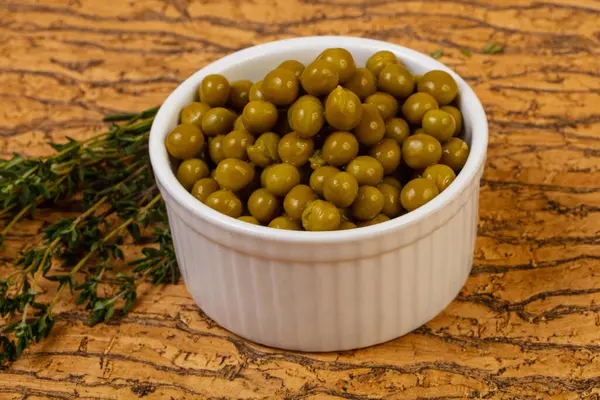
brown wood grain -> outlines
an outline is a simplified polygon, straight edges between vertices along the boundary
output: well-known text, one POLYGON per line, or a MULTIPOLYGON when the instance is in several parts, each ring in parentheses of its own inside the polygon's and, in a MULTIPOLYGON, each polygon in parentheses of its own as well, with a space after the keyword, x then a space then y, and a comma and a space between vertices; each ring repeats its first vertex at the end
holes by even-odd
MULTIPOLYGON (((145 1, 97 0, 1 0, 0 11, 0 156, 48 154, 47 141, 72 136, 81 139, 103 128, 102 115, 119 111, 137 111, 159 104, 178 83, 209 62, 250 45, 288 37, 325 34, 365 36, 390 41, 428 53, 444 48, 443 61, 468 80, 483 102, 490 121, 490 142, 486 172, 482 181, 479 235, 472 275, 457 300, 431 322, 403 338, 363 350, 331 354, 300 354, 265 348, 240 339, 215 325, 198 310, 182 284, 161 289, 144 287, 137 307, 125 318, 92 328, 86 326, 87 316, 67 295, 58 308, 58 321, 52 337, 28 350, 22 359, 0 372, 0 399, 246 398, 251 399, 600 399, 600 3, 596 0, 372 0, 155 0, 145 1), (507 44, 504 54, 487 55, 481 49, 491 41, 507 44), (462 55, 462 48, 472 51, 472 57, 462 55)), ((0 257, 0 272, 7 270, 19 248, 37 242, 40 226, 65 214, 41 211, 35 220, 12 232, 0 257)))

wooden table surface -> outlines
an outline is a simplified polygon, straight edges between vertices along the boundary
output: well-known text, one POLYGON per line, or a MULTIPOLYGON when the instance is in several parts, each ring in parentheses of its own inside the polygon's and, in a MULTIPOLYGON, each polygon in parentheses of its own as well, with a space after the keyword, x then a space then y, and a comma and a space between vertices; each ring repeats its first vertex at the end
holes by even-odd
MULTIPOLYGON (((487 168, 482 182, 479 233, 472 275, 460 295, 441 315, 411 334, 388 343, 363 350, 332 354, 299 354, 270 349, 247 342, 223 330, 201 314, 182 284, 161 289, 145 288, 135 310, 123 320, 90 328, 86 324, 87 314, 68 299, 60 305, 57 326, 49 339, 29 349, 22 359, 0 372, 0 398, 31 399, 223 398, 354 399, 404 398, 449 399, 600 399, 600 3, 596 0, 429 0, 425 1, 365 0, 164 0, 142 1, 106 0, 4 0, 0 1, 0 157, 14 152, 35 156, 51 152, 46 141, 63 139, 66 135, 81 138, 103 129, 102 115, 119 111, 138 111, 160 103, 178 83, 209 62, 250 45, 294 36, 340 34, 378 38, 429 53, 444 48, 441 60, 467 79, 485 105, 491 126, 487 168), (506 45, 504 54, 486 54, 481 50, 492 40, 506 45), (461 53, 463 47, 473 52, 470 58, 461 53)), ((6 270, 19 247, 38 239, 37 228, 56 215, 43 211, 30 229, 19 229, 9 237, 1 262, 6 270)))

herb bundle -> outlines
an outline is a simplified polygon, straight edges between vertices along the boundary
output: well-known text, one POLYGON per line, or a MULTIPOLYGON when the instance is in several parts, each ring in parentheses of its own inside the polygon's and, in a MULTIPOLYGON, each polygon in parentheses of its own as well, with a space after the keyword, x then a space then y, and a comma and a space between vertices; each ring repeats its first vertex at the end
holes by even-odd
POLYGON ((57 153, 41 158, 24 158, 16 154, 9 160, 0 161, 0 247, 4 238, 25 218, 33 216, 38 208, 50 208, 68 201, 75 201, 82 208, 76 217, 60 219, 43 227, 43 240, 34 247, 22 250, 9 275, 0 278, 0 315, 6 322, 0 335, 0 364, 17 359, 26 347, 49 336, 55 322, 54 308, 66 289, 76 296, 76 303, 90 312, 90 325, 110 319, 117 312, 124 314, 130 311, 136 299, 136 288, 141 282, 149 280, 156 284, 178 280, 177 267, 165 209, 152 174, 148 152, 148 136, 157 108, 137 114, 122 114, 108 116, 105 121, 112 123, 107 131, 82 141, 67 138, 67 143, 51 145, 57 153), (126 263, 127 267, 118 270, 113 266, 123 264, 125 257, 122 247, 128 242, 143 243, 148 241, 157 243, 143 249, 141 258, 126 263), (49 302, 42 302, 40 284, 43 280, 56 285, 55 295, 49 302), (100 286, 111 295, 102 297, 100 286))

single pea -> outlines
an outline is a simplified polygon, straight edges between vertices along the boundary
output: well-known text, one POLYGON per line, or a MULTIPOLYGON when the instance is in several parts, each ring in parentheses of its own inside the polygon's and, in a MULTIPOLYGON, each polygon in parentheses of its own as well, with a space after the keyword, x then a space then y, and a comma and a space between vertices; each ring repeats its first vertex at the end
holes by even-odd
POLYGON ((359 144, 355 136, 348 132, 339 131, 333 133, 328 136, 322 148, 324 161, 330 165, 339 166, 345 165, 356 157, 359 151, 359 144))
POLYGON ((358 227, 363 227, 370 226, 382 223, 390 220, 390 219, 387 215, 383 214, 378 214, 376 217, 370 220, 365 221, 361 221, 358 223, 358 227))
POLYGON ((243 118, 241 114, 236 118, 235 122, 234 120, 233 130, 248 130, 244 127, 243 122, 243 118))
POLYGON ((202 130, 196 125, 192 124, 180 124, 169 133, 166 138, 166 147, 168 152, 172 157, 183 160, 195 157, 199 154, 205 141, 202 130))
POLYGON ((323 193, 326 200, 341 208, 349 207, 355 201, 358 191, 359 186, 355 177, 347 172, 340 172, 330 177, 324 182, 323 189, 323 193))
POLYGON ((401 145, 404 141, 410 134, 410 128, 408 124, 404 119, 400 118, 390 118, 385 123, 385 133, 384 137, 395 140, 399 144, 397 145, 401 145))
POLYGON ((434 182, 430 180, 422 178, 418 178, 410 181, 403 187, 400 198, 402 206, 404 209, 410 212, 422 206, 430 201, 437 196, 439 192, 434 182))
POLYGON ((442 147, 442 154, 440 163, 448 166, 454 170, 455 172, 459 172, 464 166, 468 158, 470 152, 469 145, 461 139, 453 137, 445 143, 442 147))
POLYGON ((226 158, 223 152, 223 140, 225 137, 225 135, 219 135, 209 139, 209 156, 212 161, 217 164, 226 158))
POLYGON ((206 198, 205 203, 209 207, 226 215, 235 218, 239 218, 242 214, 242 203, 233 192, 226 190, 219 190, 212 193, 206 198))
POLYGON ((420 124, 426 112, 430 110, 439 108, 437 103, 434 97, 427 93, 415 93, 406 99, 402 107, 402 113, 407 122, 414 124, 420 124))
POLYGON ((235 130, 226 135, 223 139, 222 144, 222 149, 223 155, 227 158, 234 158, 239 159, 244 161, 248 160, 247 152, 247 148, 255 142, 255 138, 248 132, 244 130, 237 131, 235 130))
POLYGON ((254 217, 252 216, 240 216, 242 217, 238 217, 237 219, 244 222, 256 225, 260 225, 259 221, 254 217))
POLYGON ((415 88, 415 82, 414 77, 410 71, 407 68, 400 64, 388 63, 383 69, 378 76, 378 81, 379 89, 392 95, 397 98, 406 98, 412 94, 415 88))
POLYGON ((209 111, 211 107, 207 103, 197 102, 193 102, 182 109, 180 116, 180 120, 182 124, 194 124, 201 128, 201 122, 204 115, 209 111))
POLYGON ((341 222, 339 227, 338 230, 344 230, 353 229, 357 228, 357 225, 350 221, 349 221, 346 220, 341 222))
POLYGON ((354 130, 354 133, 358 141, 365 146, 371 146, 380 141, 385 136, 385 124, 376 106, 372 104, 362 104, 363 111, 363 115, 358 125, 354 130))
POLYGON ((249 132, 256 134, 267 132, 273 128, 277 122, 278 116, 277 108, 273 104, 263 100, 251 100, 244 108, 242 115, 242 120, 244 125, 249 132))
POLYGON ((301 177, 298 168, 291 164, 285 163, 280 164, 275 164, 268 167, 265 171, 265 177, 263 186, 272 193, 278 196, 284 196, 294 187, 300 183, 301 177))
POLYGON ((318 98, 308 95, 306 95, 301 97, 292 104, 288 110, 287 119, 291 129, 297 133, 300 137, 309 138, 315 136, 322 128, 325 122, 324 113, 324 107, 318 98))
POLYGON ((252 81, 248 80, 239 80, 234 82, 230 86, 230 92, 229 96, 228 103, 232 108, 238 111, 242 111, 244 107, 249 101, 249 95, 250 89, 253 85, 252 81))
POLYGON ((215 192, 220 189, 219 185, 215 179, 211 178, 203 178, 195 182, 191 190, 191 194, 197 199, 203 203, 205 202, 207 197, 211 194, 215 192))
POLYGON ((225 105, 229 97, 230 89, 229 81, 223 75, 217 74, 213 74, 205 77, 201 83, 199 90, 199 95, 200 101, 205 103, 213 107, 221 107, 225 105))
POLYGON ((349 90, 339 86, 328 95, 325 105, 325 118, 331 126, 339 130, 348 131, 356 127, 359 123, 363 114, 363 109, 360 100, 357 95, 349 90))
POLYGON ((299 84, 294 72, 288 69, 282 68, 276 68, 267 74, 263 80, 262 91, 266 100, 278 106, 286 106, 292 103, 297 99, 299 91, 299 84))
POLYGON ((383 139, 369 149, 369 155, 379 161, 384 170, 384 174, 391 174, 397 169, 400 164, 402 152, 400 146, 392 139, 383 139))
POLYGON ((178 168, 176 176, 178 180, 182 185, 188 191, 193 187, 194 183, 200 179, 207 177, 209 174, 209 169, 206 163, 199 159, 194 158, 183 161, 178 168))
POLYGON ((411 135, 404 142, 402 148, 402 158, 408 166, 414 169, 422 169, 439 162, 442 156, 442 148, 438 140, 428 134, 418 134, 411 135))
POLYGON ((211 136, 224 135, 231 131, 237 115, 230 110, 222 107, 216 107, 208 111, 202 119, 202 130, 206 136, 211 136))
POLYGON ((253 144, 248 146, 246 149, 248 157, 252 163, 260 167, 265 167, 276 162, 280 162, 278 151, 278 146, 280 139, 278 135, 272 132, 266 132, 259 136, 253 144))
POLYGON ((249 91, 249 101, 262 100, 264 100, 264 94, 262 90, 263 81, 259 80, 252 85, 249 91))
POLYGON ((367 60, 366 64, 366 68, 370 70, 377 78, 381 71, 389 64, 399 64, 399 60, 397 58, 395 54, 390 51, 383 50, 375 53, 367 60))
POLYGON ((282 162, 289 163, 298 167, 299 167, 307 163, 309 158, 314 153, 314 144, 311 138, 303 138, 299 136, 294 132, 291 132, 280 139, 278 146, 278 155, 282 162))
POLYGON ((243 189, 245 187, 253 180, 255 172, 254 167, 247 163, 241 160, 232 158, 226 158, 217 164, 215 178, 221 188, 236 191, 243 189))
POLYGON ((425 133, 436 138, 439 142, 444 142, 452 137, 456 129, 456 123, 452 115, 442 110, 436 109, 427 111, 422 120, 422 126, 425 133))
POLYGON ((321 200, 315 200, 307 205, 302 214, 302 225, 306 231, 330 231, 337 230, 341 222, 341 217, 338 209, 331 203, 321 200))
POLYGON ((314 192, 309 186, 301 184, 296 186, 290 190, 284 198, 283 207, 288 217, 299 222, 301 220, 303 211, 309 203, 318 199, 318 198, 314 192))
POLYGON ((282 68, 287 69, 293 72, 298 80, 300 77, 305 68, 304 64, 296 60, 286 60, 279 65, 278 68, 282 68))
POLYGON ((305 68, 300 78, 300 81, 303 88, 307 93, 317 97, 326 95, 336 88, 339 83, 339 73, 325 60, 320 60, 315 60, 305 68))
POLYGON ((353 57, 350 52, 342 48, 330 48, 323 51, 317 58, 317 60, 323 60, 330 64, 331 68, 335 70, 339 76, 339 83, 342 84, 350 80, 356 72, 356 65, 353 57))
POLYGON ((384 121, 389 119, 395 117, 398 111, 399 107, 398 101, 391 95, 387 93, 383 92, 376 92, 366 98, 365 103, 370 104, 376 106, 381 116, 384 121))
POLYGON ((269 223, 268 227, 277 229, 290 230, 294 230, 298 231, 303 229, 298 222, 294 221, 289 218, 285 216, 280 216, 275 218, 269 223))
POLYGON ((390 185, 397 188, 397 189, 401 189, 402 186, 400 181, 396 178, 391 176, 385 176, 382 181, 382 183, 390 185))
POLYGON ((384 169, 380 162, 370 156, 358 156, 349 163, 346 168, 346 172, 355 177, 359 185, 369 185, 374 186, 381 182, 384 174, 384 169))
POLYGON ((359 220, 363 220, 364 221, 373 219, 382 211, 384 204, 384 197, 377 187, 365 185, 359 187, 357 197, 351 207, 352 215, 359 220))
POLYGON ((377 189, 383 194, 384 200, 384 206, 381 212, 390 218, 398 217, 402 211, 400 200, 400 188, 386 183, 382 183, 377 185, 377 189))
POLYGON ((330 177, 341 171, 339 169, 331 166, 323 166, 318 168, 313 171, 310 177, 309 184, 313 191, 323 197, 323 186, 325 181, 330 177))
POLYGON ((418 128, 415 130, 414 131, 412 135, 422 134, 426 134, 423 128, 418 128))
POLYGON ((431 94, 436 100, 439 105, 447 105, 451 103, 458 94, 458 87, 453 77, 447 72, 439 70, 432 70, 423 75, 418 84, 418 91, 431 94))
POLYGON ((441 109, 442 110, 449 113, 454 119, 456 124, 456 128, 454 134, 453 132, 453 136, 457 136, 462 132, 463 124, 463 119, 461 111, 457 108, 453 106, 442 106, 441 109))
POLYGON ((441 164, 436 164, 426 168, 423 173, 423 178, 428 179, 434 182, 440 193, 444 190, 455 180, 456 176, 455 172, 449 166, 441 164))
POLYGON ((249 198, 247 204, 248 210, 252 216, 262 223, 268 223, 279 213, 280 201, 274 194, 263 188, 259 188, 252 193, 249 198))
POLYGON ((369 70, 365 68, 358 68, 355 73, 348 81, 344 83, 343 87, 353 92, 363 101, 372 94, 376 92, 377 88, 377 79, 375 75, 369 70))

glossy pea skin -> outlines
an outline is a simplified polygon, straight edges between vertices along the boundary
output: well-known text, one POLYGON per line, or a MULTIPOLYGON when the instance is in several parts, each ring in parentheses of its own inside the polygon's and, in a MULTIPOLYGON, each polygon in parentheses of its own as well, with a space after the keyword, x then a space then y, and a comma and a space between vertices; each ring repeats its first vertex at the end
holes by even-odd
POLYGON ((280 164, 275 164, 268 167, 265 171, 265 176, 263 186, 273 194, 279 196, 284 196, 294 187, 300 183, 301 177, 298 168, 290 164, 284 163, 280 164))
POLYGON ((219 135, 225 135, 231 131, 237 115, 230 110, 222 107, 215 107, 208 111, 204 116, 202 120, 202 130, 206 136, 210 136, 211 137, 219 135))
POLYGON ((278 106, 286 106, 292 103, 297 99, 299 91, 299 83, 294 72, 288 69, 282 68, 276 68, 267 74, 263 80, 262 89, 264 99, 278 106))
POLYGON ((169 154, 173 157, 182 160, 192 158, 199 154, 205 141, 202 130, 196 125, 192 124, 180 124, 169 133, 166 138, 166 147, 169 154))
POLYGON ((453 137, 445 143, 442 147, 442 154, 441 158, 440 163, 448 166, 454 170, 455 172, 459 172, 464 166, 468 158, 470 151, 468 144, 462 140, 458 138, 453 137))
POLYGON ((249 96, 250 89, 253 85, 252 81, 248 80, 239 80, 234 82, 230 86, 230 91, 229 98, 228 102, 231 107, 238 111, 242 111, 245 105, 250 101, 249 96))
POLYGON ((387 215, 383 214, 378 214, 376 217, 370 220, 365 221, 361 221, 358 223, 358 227, 363 227, 375 225, 385 222, 390 220, 390 219, 387 215))
POLYGON ((197 102, 193 102, 182 109, 180 116, 180 120, 182 124, 194 124, 201 128, 201 123, 203 116, 212 108, 207 103, 197 102))
POLYGON ((348 132, 338 131, 340 132, 335 132, 329 135, 325 141, 322 148, 324 161, 329 164, 335 166, 341 166, 346 164, 356 157, 359 151, 359 144, 355 136, 348 132))
POLYGON ((423 178, 428 179, 434 182, 440 193, 444 190, 455 180, 456 176, 455 172, 449 166, 441 164, 435 164, 426 168, 423 173, 423 178))
POLYGON ((307 205, 302 214, 302 225, 306 231, 330 231, 337 230, 341 222, 341 217, 338 209, 332 203, 321 200, 315 200, 307 205))
POLYGON ((253 180, 255 172, 254 167, 247 163, 241 160, 232 158, 228 158, 221 161, 216 168, 215 179, 219 184, 221 188, 233 191, 237 191, 242 189, 248 185, 253 180))
POLYGON ((357 95, 349 90, 339 86, 328 95, 325 105, 325 118, 330 125, 336 129, 344 131, 350 131, 358 125, 363 115, 363 109, 360 100, 357 95))
POLYGON ((358 228, 356 224, 352 222, 347 220, 343 220, 340 224, 338 228, 338 230, 343 230, 354 229, 358 228))
POLYGON ((249 160, 254 164, 260 167, 265 167, 269 165, 280 161, 278 153, 278 146, 280 139, 278 135, 272 132, 266 132, 259 136, 253 144, 248 146, 246 150, 249 160))
POLYGON ((462 132, 463 124, 463 119, 461 111, 457 108, 453 106, 442 106, 440 109, 444 111, 449 113, 454 119, 456 124, 456 128, 454 134, 453 132, 453 136, 457 136, 462 132))
POLYGON ((350 90, 354 93, 363 101, 369 96, 377 91, 377 79, 375 75, 369 70, 365 68, 358 68, 355 73, 348 81, 343 84, 343 87, 350 90))
POLYGON ((435 110, 430 110, 426 112, 422 120, 422 126, 425 133, 436 138, 442 143, 450 139, 456 131, 456 123, 454 117, 450 114, 442 110, 437 109, 435 110))
POLYGON ((310 177, 309 184, 313 191, 319 195, 323 196, 323 186, 325 181, 330 177, 341 171, 337 168, 332 166, 323 166, 318 168, 313 171, 310 177))
POLYGON ((390 185, 397 188, 397 189, 401 189, 402 186, 400 181, 396 178, 391 176, 385 176, 382 181, 382 183, 390 185))
POLYGON ((315 60, 305 68, 300 78, 300 82, 304 90, 309 94, 317 97, 326 95, 336 88, 339 83, 339 73, 325 60, 315 60))
POLYGON ((325 180, 323 187, 323 192, 325 199, 333 204, 337 207, 344 208, 349 207, 357 197, 359 185, 355 177, 346 172, 339 172, 325 180))
POLYGON ((364 185, 359 187, 358 193, 355 202, 351 205, 352 214, 356 219, 364 221, 370 220, 379 215, 383 208, 384 204, 384 196, 376 187, 364 185))
POLYGON ((230 90, 230 85, 228 80, 223 75, 217 74, 213 74, 205 77, 201 83, 199 90, 199 95, 200 101, 209 105, 212 107, 220 107, 224 106, 229 98, 230 90))
POLYGON ((209 207, 226 215, 235 218, 239 218, 242 214, 242 204, 240 200, 233 192, 226 190, 219 190, 212 193, 206 198, 205 203, 209 207))
POLYGON ((208 178, 203 178, 195 182, 191 190, 191 194, 197 199, 203 203, 204 203, 207 197, 211 194, 215 192, 220 189, 219 185, 215 179, 207 177, 208 178))
POLYGON ((394 218, 398 217, 402 213, 402 209, 400 201, 400 188, 386 183, 382 183, 377 185, 377 189, 383 194, 384 200, 384 204, 382 210, 383 214, 390 218, 394 218))
POLYGON ((420 124, 426 112, 433 109, 439 109, 438 104, 434 97, 427 93, 415 93, 408 97, 405 101, 402 107, 402 113, 407 122, 414 124, 420 124))
POLYGON ((297 79, 299 79, 303 72, 305 68, 304 64, 296 60, 286 60, 279 65, 278 68, 283 68, 289 70, 293 72, 297 79))
POLYGON ((390 94, 397 98, 406 98, 412 94, 415 88, 415 82, 414 77, 410 71, 405 67, 403 65, 390 63, 384 67, 378 76, 378 84, 379 90, 390 94))
POLYGON ((380 141, 385 136, 385 124, 376 106, 372 104, 362 104, 363 111, 361 119, 358 125, 354 130, 354 133, 358 141, 365 146, 371 146, 380 141))
POLYGON ((432 70, 423 75, 418 84, 418 91, 432 95, 440 106, 447 105, 451 103, 458 94, 458 87, 453 77, 447 72, 439 70, 432 70))
POLYGON ((195 182, 210 175, 209 169, 206 163, 198 158, 193 158, 183 161, 178 168, 176 175, 177 179, 185 189, 189 191, 193 186, 195 182))
POLYGON ((248 212, 261 223, 268 223, 279 213, 280 202, 278 198, 270 192, 263 188, 259 188, 252 193, 249 198, 247 204, 248 212))
POLYGON ((256 225, 260 225, 260 223, 255 217, 251 216, 240 216, 242 217, 238 217, 237 219, 244 222, 256 225))
POLYGON ((264 94, 262 90, 263 81, 261 80, 260 80, 256 82, 250 87, 249 94, 249 101, 262 100, 264 100, 264 94))
POLYGON ((366 98, 365 103, 370 104, 376 106, 381 116, 384 121, 389 119, 395 117, 399 108, 398 100, 391 95, 387 93, 383 92, 376 92, 366 98))
POLYGON ((400 118, 389 118, 385 123, 385 132, 384 137, 395 140, 400 146, 404 141, 410 134, 410 128, 408 124, 404 119, 400 118))
POLYGON ((278 144, 278 155, 282 162, 289 163, 295 166, 300 167, 307 163, 309 158, 314 153, 314 141, 310 138, 303 138, 293 132, 282 137, 278 144))
POLYGON ((383 139, 370 148, 369 155, 379 161, 383 168, 385 174, 391 174, 397 169, 400 164, 401 160, 402 151, 399 145, 392 139, 383 139))
POLYGON ((439 162, 442 156, 442 148, 438 140, 429 135, 419 133, 411 136, 404 141, 402 148, 402 158, 408 166, 414 169, 423 169, 439 162))
POLYGON ((422 178, 418 178, 410 181, 403 187, 400 198, 402 206, 404 209, 410 212, 422 206, 430 201, 437 196, 439 192, 434 182, 430 180, 422 178))
POLYGON ((248 130, 244 127, 243 123, 243 120, 242 115, 239 115, 234 122, 233 129, 234 130, 248 130))
POLYGON ((346 172, 355 177, 359 185, 367 185, 374 186, 381 182, 384 174, 384 169, 380 162, 370 156, 358 156, 349 163, 346 168, 346 172))
POLYGON ((226 158, 223 152, 223 148, 222 146, 225 135, 219 135, 209 139, 209 156, 212 161, 217 164, 226 158))
POLYGON ((247 152, 247 148, 255 142, 255 138, 248 132, 244 130, 240 130, 238 131, 234 130, 226 135, 223 139, 222 144, 222 151, 225 158, 234 158, 239 159, 244 161, 248 160, 247 152))
POLYGON ((350 80, 356 72, 356 65, 353 57, 351 53, 345 49, 341 48, 330 48, 323 51, 317 58, 317 60, 324 60, 338 73, 339 79, 339 83, 342 84, 350 80))
POLYGON ((307 138, 314 137, 322 128, 325 122, 324 111, 324 107, 318 98, 308 95, 304 95, 294 102, 288 110, 287 116, 288 122, 292 130, 302 137, 307 138))
POLYGON ((278 114, 276 107, 272 103, 262 100, 251 100, 244 108, 242 114, 242 120, 245 128, 250 132, 254 134, 258 134, 271 131, 277 122, 278 114))
POLYGON ((389 64, 398 64, 400 63, 395 54, 389 51, 383 50, 375 53, 367 60, 366 64, 366 68, 370 70, 377 78, 381 71, 389 64))
POLYGON ((294 230, 298 231, 303 229, 302 228, 299 223, 285 216, 280 216, 275 218, 269 223, 268 227, 277 229, 290 230, 294 230))
POLYGON ((314 192, 309 186, 301 184, 296 186, 288 192, 283 201, 283 208, 288 217, 296 221, 301 221, 303 211, 309 203, 318 199, 318 198, 314 192))

